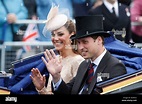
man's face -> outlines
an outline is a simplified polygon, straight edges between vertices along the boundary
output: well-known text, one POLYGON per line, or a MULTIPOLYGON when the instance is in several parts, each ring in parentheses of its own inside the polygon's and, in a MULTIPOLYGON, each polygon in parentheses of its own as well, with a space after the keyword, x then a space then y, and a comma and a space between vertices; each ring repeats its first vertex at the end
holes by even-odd
POLYGON ((84 37, 86 38, 77 39, 77 44, 78 52, 86 59, 94 59, 98 56, 99 50, 99 45, 98 44, 99 40, 98 37, 95 41, 92 37, 84 37))

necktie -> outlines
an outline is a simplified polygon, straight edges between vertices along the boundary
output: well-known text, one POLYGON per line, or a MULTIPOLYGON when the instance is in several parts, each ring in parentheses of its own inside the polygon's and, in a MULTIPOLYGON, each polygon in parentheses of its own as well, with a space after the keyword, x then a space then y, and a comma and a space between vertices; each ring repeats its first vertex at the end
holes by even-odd
POLYGON ((93 78, 94 70, 93 65, 94 67, 94 63, 91 63, 88 70, 88 77, 86 83, 86 84, 90 84, 93 78))
POLYGON ((88 69, 88 74, 85 86, 84 87, 82 92, 80 93, 83 94, 87 94, 89 85, 91 82, 93 78, 94 70, 93 66, 96 64, 92 63, 91 63, 88 69))
POLYGON ((113 10, 112 14, 116 17, 115 9, 116 8, 112 7, 112 12, 113 10))

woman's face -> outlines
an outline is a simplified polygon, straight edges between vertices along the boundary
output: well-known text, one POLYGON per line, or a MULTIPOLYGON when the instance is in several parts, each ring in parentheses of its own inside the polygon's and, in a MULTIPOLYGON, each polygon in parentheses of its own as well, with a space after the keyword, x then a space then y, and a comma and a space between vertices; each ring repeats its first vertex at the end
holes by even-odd
POLYGON ((71 45, 70 37, 72 35, 68 33, 70 32, 64 27, 66 26, 62 26, 62 27, 56 30, 52 31, 52 35, 51 39, 53 44, 56 49, 56 50, 61 51, 65 50, 66 49, 70 47, 67 47, 71 45))

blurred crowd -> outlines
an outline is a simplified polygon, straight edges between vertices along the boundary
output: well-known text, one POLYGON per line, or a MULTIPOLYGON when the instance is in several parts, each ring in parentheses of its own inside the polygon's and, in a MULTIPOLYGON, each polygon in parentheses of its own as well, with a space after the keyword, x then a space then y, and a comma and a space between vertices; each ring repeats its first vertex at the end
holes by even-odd
MULTIPOLYGON (((29 24, 15 24, 16 20, 31 19, 42 20, 46 20, 50 9, 52 5, 59 5, 60 12, 67 14, 71 19, 73 19, 77 16, 90 15, 103 15, 104 17, 104 27, 105 31, 113 31, 115 35, 116 38, 129 44, 130 42, 141 43, 142 41, 142 26, 135 24, 132 23, 137 22, 141 22, 142 20, 142 12, 141 7, 142 3, 141 2, 142 0, 0 0, 0 43, 2 44, 3 42, 12 41, 21 41, 23 40, 23 36, 29 24), (114 5, 115 11, 115 15, 112 15, 112 12, 111 7, 113 7, 114 5), (23 31, 22 35, 21 32, 19 34, 19 30, 23 31)), ((50 32, 46 32, 46 38, 43 34, 43 29, 45 25, 46 24, 37 24, 37 25, 39 36, 37 39, 39 41, 51 41, 50 32)))

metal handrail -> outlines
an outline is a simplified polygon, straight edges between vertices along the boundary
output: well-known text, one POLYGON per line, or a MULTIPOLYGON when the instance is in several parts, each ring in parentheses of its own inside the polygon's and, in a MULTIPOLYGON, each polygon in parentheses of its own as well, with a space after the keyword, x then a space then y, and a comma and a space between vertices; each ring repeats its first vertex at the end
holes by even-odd
POLYGON ((14 23, 17 24, 28 24, 32 23, 37 24, 42 24, 45 23, 43 22, 47 20, 36 20, 27 19, 25 20, 18 20, 14 23))
POLYGON ((131 22, 132 27, 133 26, 137 26, 142 25, 142 22, 131 22))
POLYGON ((53 46, 52 42, 25 42, 19 41, 21 42, 4 42, 1 46, 0 44, 1 54, 1 70, 0 68, 1 71, 5 71, 5 63, 4 59, 5 61, 5 57, 6 47, 9 46, 23 46, 28 45, 33 46, 37 46, 37 47, 41 45, 44 46, 46 46, 53 47, 53 46))
MULTIPOLYGON (((25 20, 18 20, 14 23, 17 24, 28 24, 32 23, 37 24, 43 24, 45 23, 43 22, 47 20, 38 20, 27 19, 25 20)), ((131 25, 142 25, 142 22, 131 22, 131 25)))

